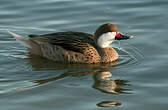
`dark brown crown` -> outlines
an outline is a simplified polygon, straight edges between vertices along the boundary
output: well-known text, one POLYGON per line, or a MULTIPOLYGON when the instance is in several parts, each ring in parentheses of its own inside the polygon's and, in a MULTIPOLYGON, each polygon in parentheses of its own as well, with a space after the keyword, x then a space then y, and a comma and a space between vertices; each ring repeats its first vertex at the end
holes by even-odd
POLYGON ((116 25, 108 23, 106 24, 101 25, 95 32, 94 35, 96 42, 98 38, 103 34, 109 32, 119 32, 119 31, 116 25))

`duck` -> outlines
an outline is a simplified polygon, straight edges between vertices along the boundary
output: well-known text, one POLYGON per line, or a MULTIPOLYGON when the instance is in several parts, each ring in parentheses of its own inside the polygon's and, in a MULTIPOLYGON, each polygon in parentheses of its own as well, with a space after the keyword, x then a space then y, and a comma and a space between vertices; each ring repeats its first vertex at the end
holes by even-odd
POLYGON ((118 28, 115 24, 107 23, 102 25, 97 28, 93 35, 88 33, 71 31, 63 32, 58 32, 47 34, 39 35, 31 34, 27 36, 29 37, 21 37, 23 36, 17 34, 10 31, 7 32, 27 48, 30 53, 31 54, 38 55, 53 61, 68 63, 85 63, 89 64, 96 63, 109 63, 118 60, 119 56, 117 52, 110 44, 117 40, 122 40, 131 39, 135 36, 128 36, 121 33, 118 28))

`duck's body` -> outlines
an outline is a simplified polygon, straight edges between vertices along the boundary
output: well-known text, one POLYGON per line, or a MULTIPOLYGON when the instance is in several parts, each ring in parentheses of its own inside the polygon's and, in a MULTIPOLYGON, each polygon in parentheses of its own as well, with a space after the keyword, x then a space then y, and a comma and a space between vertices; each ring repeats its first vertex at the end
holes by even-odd
MULTIPOLYGON (((105 63, 112 62, 118 59, 118 53, 110 46, 103 47, 105 43, 101 43, 107 35, 105 36, 100 39, 98 38, 100 37, 95 35, 100 33, 96 32, 101 29, 98 28, 94 35, 89 34, 80 32, 60 32, 51 34, 39 35, 29 35, 29 39, 25 39, 22 37, 18 35, 11 32, 9 33, 13 36, 18 40, 25 44, 29 51, 33 54, 39 55, 52 60, 57 61, 71 63, 105 63)), ((104 24, 107 25, 109 24, 104 24)), ((103 25, 100 27, 101 28, 103 25)), ((101 33, 100 36, 102 35, 101 33)))

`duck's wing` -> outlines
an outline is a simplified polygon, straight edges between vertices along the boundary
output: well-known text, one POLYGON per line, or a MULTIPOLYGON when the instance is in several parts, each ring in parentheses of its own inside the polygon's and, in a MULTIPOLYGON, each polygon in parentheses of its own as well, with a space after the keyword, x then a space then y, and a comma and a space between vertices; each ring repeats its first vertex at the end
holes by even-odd
POLYGON ((96 45, 94 41, 93 35, 85 33, 79 32, 59 32, 57 33, 48 34, 42 35, 29 35, 30 39, 36 42, 48 43, 52 45, 56 45, 60 46, 65 49, 68 50, 72 51, 77 52, 83 53, 85 47, 86 49, 88 46, 89 45, 95 48, 97 48, 96 45))

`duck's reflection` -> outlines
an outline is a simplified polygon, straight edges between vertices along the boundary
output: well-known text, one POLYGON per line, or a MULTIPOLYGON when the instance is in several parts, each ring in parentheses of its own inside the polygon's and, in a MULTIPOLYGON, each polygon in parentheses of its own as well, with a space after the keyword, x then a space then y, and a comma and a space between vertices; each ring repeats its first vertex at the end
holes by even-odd
MULTIPOLYGON (((93 87, 94 88, 102 92, 107 93, 113 94, 130 93, 128 92, 132 90, 126 89, 124 89, 124 85, 128 85, 128 81, 124 80, 117 80, 110 78, 112 77, 112 73, 111 75, 110 71, 102 71, 96 70, 92 70, 90 71, 81 72, 75 73, 66 73, 59 75, 59 76, 47 79, 39 80, 35 80, 34 83, 36 83, 40 85, 53 81, 55 81, 59 79, 62 79, 66 77, 76 77, 80 76, 93 75, 94 82, 93 87)), ((121 104, 121 102, 111 101, 101 101, 101 102, 97 104, 97 106, 102 107, 113 107, 120 106, 121 104)))
POLYGON ((108 71, 102 71, 104 72, 97 70, 91 70, 89 71, 84 71, 76 73, 64 73, 58 76, 46 79, 38 80, 33 81, 33 82, 38 84, 39 85, 53 81, 54 81, 65 78, 66 77, 78 77, 89 75, 93 75, 94 82, 93 87, 94 88, 102 92, 116 94, 127 93, 127 94, 132 90, 128 89, 123 89, 124 85, 130 85, 126 83, 128 83, 128 81, 124 80, 118 80, 120 79, 116 80, 111 78, 112 74, 108 71))
POLYGON ((94 81, 94 83, 93 88, 94 88, 103 92, 108 93, 118 94, 123 93, 130 93, 127 91, 131 91, 128 89, 121 88, 125 85, 129 85, 127 84, 128 82, 127 80, 123 80, 117 79, 112 78, 112 73, 111 75, 110 71, 101 71, 103 72, 98 72, 93 75, 94 81))
POLYGON ((108 101, 103 101, 99 103, 98 102, 97 106, 102 107, 113 107, 120 106, 122 104, 120 102, 108 101))
POLYGON ((73 72, 69 73, 64 73, 56 77, 49 78, 47 79, 38 80, 32 81, 35 83, 39 84, 39 85, 53 81, 54 81, 65 78, 66 77, 75 77, 84 76, 88 75, 93 74, 99 70, 92 70, 90 71, 84 71, 76 73, 71 73, 73 72))

